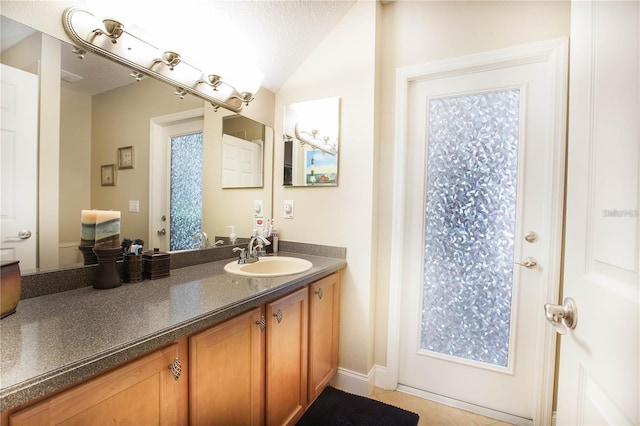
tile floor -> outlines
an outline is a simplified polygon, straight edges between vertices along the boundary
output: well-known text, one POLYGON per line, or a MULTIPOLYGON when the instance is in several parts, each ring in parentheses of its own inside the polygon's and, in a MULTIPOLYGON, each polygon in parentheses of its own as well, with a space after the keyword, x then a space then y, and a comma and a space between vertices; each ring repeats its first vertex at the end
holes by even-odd
POLYGON ((411 411, 419 415, 420 419, 418 425, 465 426, 507 426, 510 424, 463 410, 436 403, 419 397, 396 391, 390 391, 379 388, 374 388, 370 398, 411 411))

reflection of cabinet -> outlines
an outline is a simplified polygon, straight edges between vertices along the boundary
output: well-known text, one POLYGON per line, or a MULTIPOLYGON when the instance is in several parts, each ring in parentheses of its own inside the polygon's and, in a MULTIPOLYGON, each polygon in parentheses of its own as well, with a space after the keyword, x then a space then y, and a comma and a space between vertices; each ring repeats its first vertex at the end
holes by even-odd
POLYGON ((307 372, 308 340, 308 289, 304 288, 267 305, 266 314, 267 325, 266 334, 266 425, 274 425, 293 424, 302 416, 307 405, 307 372))
POLYGON ((262 316, 262 308, 256 308, 248 312, 195 335, 189 338, 189 354, 190 374, 189 379, 190 401, 190 422, 195 425, 214 424, 236 424, 253 425, 262 424, 264 415, 264 334, 258 325, 262 316))
POLYGON ((71 424, 69 425, 130 424, 133 419, 136 424, 187 424, 187 380, 185 370, 177 381, 168 367, 177 357, 186 365, 186 340, 182 339, 162 349, 155 351, 125 365, 29 407, 10 416, 10 425, 71 424))
POLYGON ((338 361, 339 331, 340 297, 340 274, 333 274, 310 285, 309 357, 308 398, 309 403, 313 402, 326 386, 337 371, 338 361))

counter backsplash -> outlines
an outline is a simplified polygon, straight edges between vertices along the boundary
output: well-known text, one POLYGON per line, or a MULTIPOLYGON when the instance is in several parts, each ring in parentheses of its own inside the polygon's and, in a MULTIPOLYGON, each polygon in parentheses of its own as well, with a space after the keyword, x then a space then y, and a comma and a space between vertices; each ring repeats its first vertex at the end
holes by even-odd
MULTIPOLYGON (((23 274, 22 279, 22 287, 21 300, 75 289, 92 285, 97 265, 92 265, 73 268, 23 274)), ((232 251, 233 246, 220 247, 198 250, 172 252, 170 258, 170 270, 226 259, 230 259, 238 256, 232 251)), ((312 255, 343 259, 346 259, 346 248, 284 241, 279 241, 279 251, 312 255)), ((136 285, 132 283, 127 285, 136 285)))

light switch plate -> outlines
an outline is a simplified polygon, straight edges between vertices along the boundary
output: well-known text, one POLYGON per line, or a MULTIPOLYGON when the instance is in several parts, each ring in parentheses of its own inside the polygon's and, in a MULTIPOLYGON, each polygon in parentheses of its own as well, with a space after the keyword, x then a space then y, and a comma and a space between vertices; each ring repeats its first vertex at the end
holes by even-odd
POLYGON ((129 212, 139 213, 139 200, 129 200, 129 212))
POLYGON ((294 211, 293 207, 294 203, 293 200, 284 200, 283 205, 283 217, 286 219, 293 219, 294 215, 294 211))

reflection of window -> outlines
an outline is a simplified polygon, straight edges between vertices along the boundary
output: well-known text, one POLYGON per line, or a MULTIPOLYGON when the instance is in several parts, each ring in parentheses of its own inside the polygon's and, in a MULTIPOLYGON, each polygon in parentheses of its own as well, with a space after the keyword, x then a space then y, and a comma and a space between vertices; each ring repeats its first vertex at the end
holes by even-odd
POLYGON ((203 150, 203 133, 195 133, 188 135, 180 136, 171 138, 171 173, 170 196, 170 250, 177 250, 192 249, 194 240, 191 236, 202 228, 202 172, 203 150))

